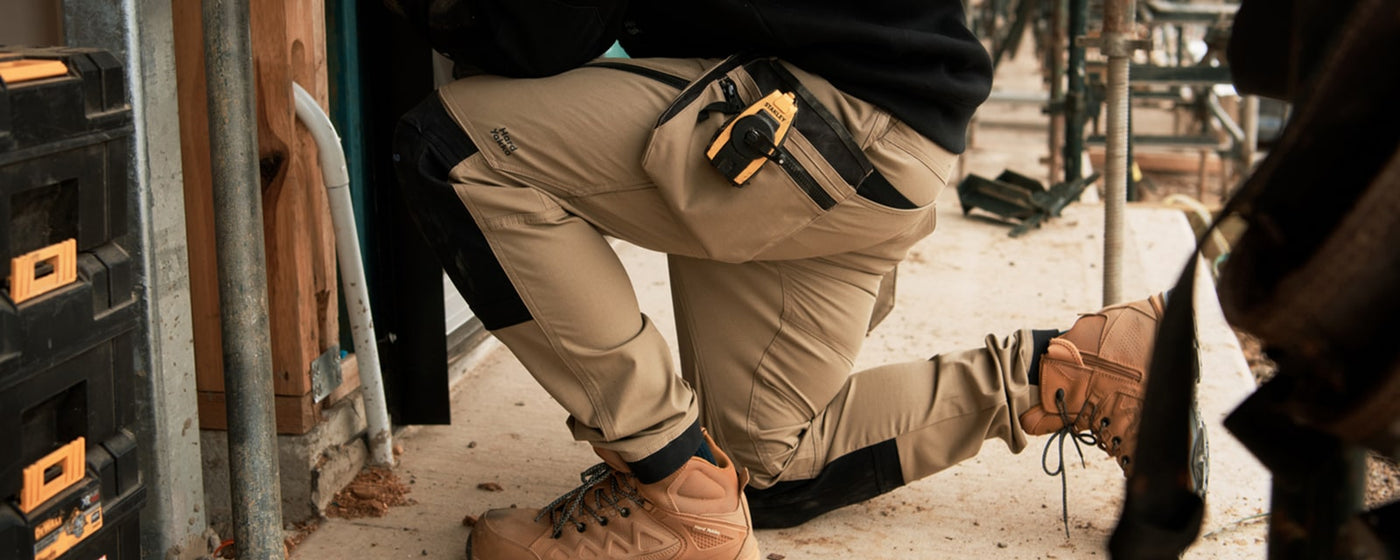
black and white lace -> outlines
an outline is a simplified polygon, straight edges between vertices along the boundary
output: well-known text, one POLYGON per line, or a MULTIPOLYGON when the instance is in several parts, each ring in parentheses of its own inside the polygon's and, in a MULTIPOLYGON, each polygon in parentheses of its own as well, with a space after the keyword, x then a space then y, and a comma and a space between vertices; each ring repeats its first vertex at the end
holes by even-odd
MULTIPOLYGON (((1067 537, 1070 537, 1067 508, 1067 478, 1063 446, 1067 437, 1073 443, 1081 461, 1081 466, 1086 466, 1080 443, 1107 449, 1107 443, 1097 434, 1111 425, 1110 418, 1104 417, 1088 431, 1081 432, 1076 429, 1076 424, 1088 413, 1088 417, 1092 422, 1096 407, 1086 404, 1072 419, 1066 412, 1065 394, 1063 389, 1057 389, 1055 396, 1055 404, 1063 426, 1051 435, 1042 453, 1042 469, 1047 475, 1060 477, 1062 489, 1062 520, 1067 537), (1053 470, 1048 467, 1048 455, 1051 447, 1058 444, 1058 466, 1053 470)), ((1115 449, 1122 441, 1114 437, 1112 443, 1115 449)))
POLYGON ((548 515, 553 527, 550 538, 559 539, 566 525, 572 523, 575 530, 581 533, 587 529, 586 520, 590 519, 602 527, 608 524, 607 510, 616 511, 622 518, 630 517, 631 511, 623 502, 628 501, 640 506, 646 502, 633 484, 633 479, 617 471, 606 463, 600 463, 582 472, 580 477, 582 484, 575 489, 561 496, 545 507, 537 514, 535 521, 539 521, 548 515), (586 497, 593 496, 591 505, 586 497))

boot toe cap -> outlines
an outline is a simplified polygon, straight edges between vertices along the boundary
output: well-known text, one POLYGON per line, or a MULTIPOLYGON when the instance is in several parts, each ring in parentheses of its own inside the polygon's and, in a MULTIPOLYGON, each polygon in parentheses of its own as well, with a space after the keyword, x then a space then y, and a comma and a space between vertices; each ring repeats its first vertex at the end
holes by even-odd
POLYGON ((510 508, 491 510, 482 515, 473 529, 467 544, 468 560, 523 559, 537 558, 529 548, 535 541, 549 536, 550 528, 546 523, 534 521, 535 511, 510 508))

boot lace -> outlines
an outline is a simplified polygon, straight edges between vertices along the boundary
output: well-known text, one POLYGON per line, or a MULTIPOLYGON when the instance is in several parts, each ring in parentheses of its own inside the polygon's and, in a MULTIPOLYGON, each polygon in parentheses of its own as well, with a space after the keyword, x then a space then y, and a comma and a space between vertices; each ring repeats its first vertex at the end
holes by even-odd
POLYGON ((603 515, 608 507, 626 519, 631 514, 630 509, 624 505, 624 500, 629 500, 639 506, 646 502, 631 481, 631 477, 617 471, 606 463, 600 463, 582 472, 580 476, 582 485, 561 496, 540 510, 535 519, 536 523, 548 515, 552 524, 551 538, 556 539, 560 538, 566 525, 572 523, 575 530, 581 534, 587 527, 586 519, 590 518, 600 526, 606 526, 609 518, 603 515), (585 498, 591 495, 593 499, 591 504, 585 498))
POLYGON ((1067 538, 1070 536, 1067 507, 1067 471, 1064 459, 1064 443, 1067 438, 1073 443, 1081 462, 1081 467, 1086 466, 1081 444, 1108 449, 1099 433, 1110 425, 1110 420, 1105 417, 1098 423, 1091 423, 1088 431, 1079 431, 1076 427, 1079 421, 1087 416, 1090 421, 1095 417, 1096 406, 1087 403, 1072 419, 1066 412, 1065 391, 1059 388, 1055 394, 1055 402, 1063 427, 1050 436, 1042 454, 1042 469, 1048 476, 1057 476, 1061 479, 1062 493, 1062 520, 1067 538), (1058 446, 1058 466, 1052 470, 1048 465, 1048 456, 1052 446, 1058 446))

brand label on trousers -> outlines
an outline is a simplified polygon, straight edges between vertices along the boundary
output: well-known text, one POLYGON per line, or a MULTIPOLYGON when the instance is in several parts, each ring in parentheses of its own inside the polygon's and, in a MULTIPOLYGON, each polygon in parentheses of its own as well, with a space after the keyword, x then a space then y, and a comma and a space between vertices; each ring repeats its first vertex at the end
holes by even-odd
POLYGON ((505 127, 501 127, 490 130, 491 136, 506 156, 512 155, 518 148, 505 127))

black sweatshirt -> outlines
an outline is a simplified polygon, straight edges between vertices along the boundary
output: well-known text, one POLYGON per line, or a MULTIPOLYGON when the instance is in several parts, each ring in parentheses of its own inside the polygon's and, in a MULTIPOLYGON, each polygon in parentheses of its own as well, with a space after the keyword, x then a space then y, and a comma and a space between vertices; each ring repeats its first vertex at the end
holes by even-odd
POLYGON ((962 152, 969 118, 989 94, 992 74, 989 56, 965 25, 962 0, 389 0, 419 28, 435 48, 460 63, 491 73, 519 77, 547 76, 573 68, 602 53, 617 38, 632 57, 723 57, 740 52, 777 56, 831 81, 840 89, 883 108, 950 151, 962 152))
POLYGON ((966 129, 971 116, 990 93, 992 71, 988 53, 965 25, 962 0, 633 0, 628 7, 620 41, 631 57, 724 57, 739 51, 774 55, 825 78, 844 91, 879 106, 951 152, 964 151, 966 129))

